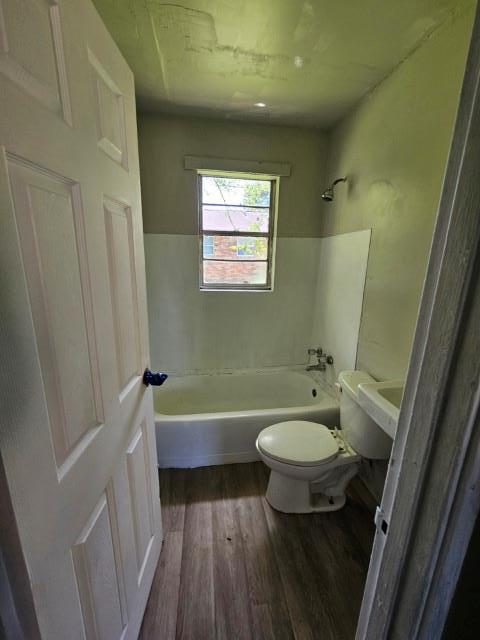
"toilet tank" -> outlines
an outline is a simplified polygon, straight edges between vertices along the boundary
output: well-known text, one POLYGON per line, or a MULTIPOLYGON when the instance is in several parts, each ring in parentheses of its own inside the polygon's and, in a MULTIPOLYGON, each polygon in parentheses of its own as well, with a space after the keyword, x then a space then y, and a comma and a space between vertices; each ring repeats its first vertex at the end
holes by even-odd
POLYGON ((390 453, 393 441, 364 411, 358 402, 358 384, 375 381, 367 372, 359 371, 344 371, 339 374, 340 400, 340 425, 347 441, 359 455, 368 459, 389 459, 390 453))

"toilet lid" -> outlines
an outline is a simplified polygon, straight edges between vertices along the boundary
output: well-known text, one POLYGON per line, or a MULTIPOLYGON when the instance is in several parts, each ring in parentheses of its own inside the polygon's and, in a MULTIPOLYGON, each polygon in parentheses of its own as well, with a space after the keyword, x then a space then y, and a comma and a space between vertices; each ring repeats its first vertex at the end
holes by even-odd
POLYGON ((338 452, 338 444, 332 433, 325 425, 304 421, 288 421, 275 424, 262 430, 257 441, 260 450, 267 455, 282 462, 303 466, 312 466, 325 463, 335 458, 338 452))

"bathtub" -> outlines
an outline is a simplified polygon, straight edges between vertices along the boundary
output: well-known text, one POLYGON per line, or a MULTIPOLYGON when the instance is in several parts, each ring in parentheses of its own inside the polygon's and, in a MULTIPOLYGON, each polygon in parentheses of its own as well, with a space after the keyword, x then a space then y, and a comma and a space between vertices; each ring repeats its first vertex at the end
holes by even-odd
POLYGON ((154 389, 154 400, 158 461, 159 467, 192 467, 241 462, 249 462, 260 459, 255 447, 256 438, 262 429, 277 422, 300 419, 319 422, 331 427, 338 424, 339 414, 338 401, 324 392, 309 374, 289 371, 221 374, 207 374, 170 377, 164 385, 154 389))

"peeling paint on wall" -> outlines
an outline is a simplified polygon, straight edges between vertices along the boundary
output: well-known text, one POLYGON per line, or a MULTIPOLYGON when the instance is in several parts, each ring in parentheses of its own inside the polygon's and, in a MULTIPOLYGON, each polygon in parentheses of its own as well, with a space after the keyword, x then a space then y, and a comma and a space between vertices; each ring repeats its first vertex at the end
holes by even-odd
POLYGON ((402 195, 394 185, 389 180, 376 180, 369 185, 366 198, 368 202, 368 206, 372 214, 380 219, 387 218, 391 215, 399 215, 400 202, 402 195))

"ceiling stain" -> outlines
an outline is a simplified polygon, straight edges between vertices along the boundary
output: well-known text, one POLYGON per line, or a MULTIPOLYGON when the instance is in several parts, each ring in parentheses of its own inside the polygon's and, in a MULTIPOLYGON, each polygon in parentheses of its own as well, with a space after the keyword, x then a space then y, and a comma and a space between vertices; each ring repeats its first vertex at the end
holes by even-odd
POLYGON ((315 42, 313 47, 313 51, 317 54, 321 54, 327 51, 335 43, 336 37, 334 33, 330 32, 324 32, 317 38, 315 42))
POLYGON ((305 2, 302 8, 301 14, 293 34, 293 40, 298 43, 306 40, 310 38, 315 37, 315 33, 317 26, 315 18, 315 12, 311 2, 305 2))
POLYGON ((149 2, 147 6, 150 13, 154 21, 155 27, 165 32, 172 33, 183 36, 185 43, 185 47, 194 49, 199 47, 208 49, 215 46, 218 42, 215 28, 215 22, 213 17, 209 12, 189 8, 176 4, 149 2))
MULTIPOLYGON (((174 33, 178 43, 178 37, 184 38, 183 51, 187 54, 210 54, 222 60, 222 64, 217 66, 213 71, 216 76, 223 77, 234 75, 247 77, 254 76, 268 80, 286 82, 288 77, 274 71, 292 62, 288 55, 264 53, 226 44, 219 44, 213 16, 208 12, 190 9, 178 4, 149 2, 148 7, 159 48, 162 52, 162 41, 174 33)), ((200 62, 197 67, 201 70, 205 66, 200 62)), ((206 66, 209 67, 209 60, 206 60, 206 66)))
POLYGON ((283 67, 292 63, 291 57, 279 54, 265 54, 226 45, 218 45, 209 52, 216 54, 222 54, 225 56, 224 60, 225 70, 216 72, 216 74, 224 77, 231 74, 245 76, 256 76, 260 78, 282 82, 288 81, 287 75, 280 73, 283 67))
MULTIPOLYGON (((263 65, 270 62, 283 63, 287 64, 292 61, 290 56, 279 54, 272 54, 257 52, 253 50, 248 50, 228 45, 220 45, 218 44, 214 47, 208 49, 210 53, 218 52, 219 53, 226 53, 231 55, 238 60, 244 59, 254 65, 263 65)), ((196 49, 197 53, 200 49, 196 49)))
POLYGON ((92 0, 134 72, 138 105, 140 109, 216 117, 255 120, 328 129, 341 119, 356 102, 370 92, 435 31, 440 25, 472 7, 475 0, 345 0, 338 2, 322 0, 179 0, 172 2, 157 0, 92 0), (254 106, 258 101, 267 104, 264 110, 254 106))

